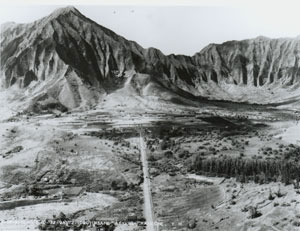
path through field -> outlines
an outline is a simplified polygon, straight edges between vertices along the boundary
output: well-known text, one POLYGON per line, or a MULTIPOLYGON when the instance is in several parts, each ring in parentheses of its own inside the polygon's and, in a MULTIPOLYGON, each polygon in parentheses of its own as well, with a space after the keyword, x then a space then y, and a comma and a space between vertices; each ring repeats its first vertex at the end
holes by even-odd
POLYGON ((140 132, 140 142, 141 158, 143 170, 144 180, 143 186, 144 198, 144 214, 146 219, 147 227, 147 231, 157 231, 159 230, 157 225, 155 224, 155 220, 154 216, 152 198, 151 191, 151 187, 148 169, 147 155, 146 151, 146 147, 142 134, 142 132, 140 132))

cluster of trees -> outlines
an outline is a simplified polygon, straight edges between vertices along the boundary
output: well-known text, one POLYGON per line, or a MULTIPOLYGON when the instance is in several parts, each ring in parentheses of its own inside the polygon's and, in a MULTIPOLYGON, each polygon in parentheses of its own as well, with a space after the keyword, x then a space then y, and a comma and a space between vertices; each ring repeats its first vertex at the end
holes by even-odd
MULTIPOLYGON (((113 129, 107 128, 109 129, 104 128, 100 131, 93 131, 84 133, 84 135, 97 137, 101 139, 106 139, 116 141, 122 143, 122 142, 125 143, 125 139, 139 136, 139 132, 133 127, 132 128, 128 128, 124 129, 120 128, 121 129, 111 128, 113 129)), ((102 123, 104 124, 99 124, 105 126, 106 124, 102 123)), ((107 124, 108 128, 110 125, 111 124, 107 124)))
POLYGON ((300 175, 300 165, 294 161, 284 160, 272 160, 252 159, 230 158, 229 157, 219 158, 212 157, 210 158, 204 158, 200 156, 196 157, 192 165, 192 169, 201 174, 214 176, 231 177, 235 177, 242 182, 253 181, 257 183, 265 183, 273 181, 280 181, 286 184, 290 184, 295 180, 299 183, 300 175))

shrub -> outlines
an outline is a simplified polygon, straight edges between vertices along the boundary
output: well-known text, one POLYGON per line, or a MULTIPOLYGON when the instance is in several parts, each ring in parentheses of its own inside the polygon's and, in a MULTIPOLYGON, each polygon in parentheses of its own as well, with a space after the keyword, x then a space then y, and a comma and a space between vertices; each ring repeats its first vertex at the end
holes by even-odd
POLYGON ((272 194, 271 190, 269 188, 269 194, 268 199, 270 200, 274 200, 275 198, 272 194))
POLYGON ((165 153, 164 151, 164 156, 168 158, 174 157, 173 156, 173 152, 171 151, 166 151, 165 153))
POLYGON ((251 205, 248 209, 251 220, 252 219, 256 218, 261 216, 263 214, 261 212, 257 210, 257 207, 252 206, 251 205))
POLYGON ((300 221, 293 221, 292 225, 298 227, 300 227, 300 221))
POLYGON ((155 155, 149 155, 148 160, 149 161, 156 161, 157 159, 153 156, 155 155))

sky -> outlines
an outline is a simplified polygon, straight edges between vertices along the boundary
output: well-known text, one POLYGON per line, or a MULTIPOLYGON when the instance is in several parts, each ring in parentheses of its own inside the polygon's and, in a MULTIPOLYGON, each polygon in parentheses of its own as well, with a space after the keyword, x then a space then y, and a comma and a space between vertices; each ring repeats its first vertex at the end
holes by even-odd
POLYGON ((58 5, 56 0, 48 1, 44 0, 46 4, 41 5, 42 0, 39 2, 33 1, 29 4, 24 5, 25 1, 21 2, 12 0, 4 2, 0 2, 0 23, 11 21, 19 23, 28 23, 50 14, 55 9, 69 5, 74 5, 81 13, 100 24, 112 30, 118 34, 130 40, 134 40, 145 48, 152 47, 160 49, 163 53, 168 54, 174 53, 177 54, 192 55, 199 51, 210 43, 221 43, 230 40, 239 40, 264 36, 272 38, 285 37, 297 37, 300 33, 300 5, 295 1, 262 1, 264 0, 257 1, 253 0, 245 4, 234 0, 229 4, 225 4, 225 1, 204 1, 198 1, 184 2, 179 0, 179 4, 173 3, 177 0, 170 2, 166 0, 164 4, 145 2, 147 4, 140 4, 142 1, 135 3, 131 1, 130 3, 114 1, 101 1, 95 2, 87 0, 83 1, 78 0, 74 1, 61 1, 64 5, 58 5))

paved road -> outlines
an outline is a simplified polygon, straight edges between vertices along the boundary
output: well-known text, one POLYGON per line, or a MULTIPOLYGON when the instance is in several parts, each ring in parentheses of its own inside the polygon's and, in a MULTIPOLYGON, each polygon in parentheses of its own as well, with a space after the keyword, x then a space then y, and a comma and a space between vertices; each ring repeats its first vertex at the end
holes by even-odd
POLYGON ((143 186, 144 198, 144 215, 146 219, 147 225, 147 231, 159 231, 158 226, 154 224, 155 220, 153 209, 152 196, 151 191, 151 187, 148 169, 148 163, 147 158, 146 147, 142 134, 142 130, 140 133, 140 142, 141 158, 143 170, 144 180, 143 186))

